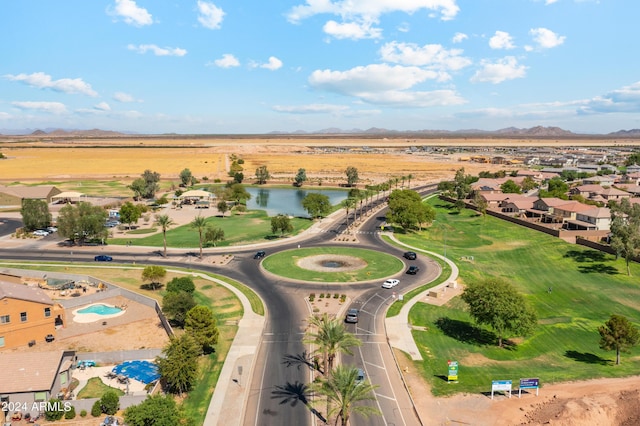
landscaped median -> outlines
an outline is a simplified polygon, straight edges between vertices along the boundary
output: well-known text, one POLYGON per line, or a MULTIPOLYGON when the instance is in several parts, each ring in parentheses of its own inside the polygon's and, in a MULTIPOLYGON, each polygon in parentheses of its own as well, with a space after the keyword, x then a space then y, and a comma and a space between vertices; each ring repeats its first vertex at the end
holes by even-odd
POLYGON ((403 270, 404 264, 400 259, 388 254, 371 250, 347 247, 319 247, 315 248, 303 248, 284 251, 268 256, 263 260, 263 267, 272 274, 300 281, 330 283, 350 283, 377 280, 391 276, 403 270))

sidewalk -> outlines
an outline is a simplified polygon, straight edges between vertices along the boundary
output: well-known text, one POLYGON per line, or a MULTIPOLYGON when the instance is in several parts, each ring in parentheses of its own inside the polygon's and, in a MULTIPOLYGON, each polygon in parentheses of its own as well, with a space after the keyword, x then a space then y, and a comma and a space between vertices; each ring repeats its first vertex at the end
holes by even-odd
POLYGON ((451 267, 452 271, 451 275, 442 283, 435 287, 427 289, 406 302, 398 315, 385 318, 385 324, 388 340, 391 346, 401 350, 409 354, 414 361, 422 361, 423 359, 415 342, 411 333, 412 327, 408 319, 411 308, 418 302, 428 296, 429 292, 445 290, 449 284, 457 279, 459 272, 458 268, 455 263, 441 255, 430 251, 419 249, 403 243, 396 239, 393 234, 385 234, 397 244, 406 247, 412 251, 425 253, 443 260, 451 267))

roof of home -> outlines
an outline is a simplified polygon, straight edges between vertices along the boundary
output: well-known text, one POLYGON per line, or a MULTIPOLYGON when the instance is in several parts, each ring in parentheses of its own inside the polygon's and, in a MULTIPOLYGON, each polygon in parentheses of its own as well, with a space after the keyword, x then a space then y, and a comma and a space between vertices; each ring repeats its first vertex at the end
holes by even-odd
POLYGON ((2 383, 0 385, 0 392, 4 394, 27 392, 50 391, 59 369, 64 352, 62 351, 55 352, 27 352, 3 353, 0 357, 0 369, 3 373, 2 383))
POLYGON ((610 209, 602 207, 598 207, 600 208, 594 208, 587 210, 581 212, 580 214, 584 216, 592 217, 597 218, 610 218, 611 214, 610 209))
POLYGON ((22 199, 42 199, 46 198, 50 195, 52 191, 57 190, 56 186, 51 185, 37 186, 6 186, 0 185, 0 192, 18 197, 22 199))
POLYGON ((4 281, 0 281, 0 299, 8 298, 21 300, 40 303, 50 305, 54 304, 50 297, 41 289, 23 284, 12 283, 4 281))

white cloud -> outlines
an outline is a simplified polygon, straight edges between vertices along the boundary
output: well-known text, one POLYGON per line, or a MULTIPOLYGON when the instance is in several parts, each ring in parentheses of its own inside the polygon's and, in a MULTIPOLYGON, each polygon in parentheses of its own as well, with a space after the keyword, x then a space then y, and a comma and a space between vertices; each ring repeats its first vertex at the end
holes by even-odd
POLYGON ((557 2, 559 0, 545 0, 545 5, 549 5, 557 2))
POLYGON ((411 92, 407 90, 422 82, 439 78, 439 73, 431 70, 426 70, 415 66, 407 67, 398 65, 392 66, 385 64, 372 64, 372 65, 356 67, 346 71, 316 70, 309 76, 309 82, 312 87, 354 97, 368 103, 400 107, 425 107, 439 105, 456 105, 466 102, 453 91, 449 90, 411 92))
POLYGON ((223 54, 222 58, 213 61, 213 65, 218 66, 216 67, 227 68, 236 67, 240 65, 239 61, 234 55, 230 54, 223 54))
POLYGON ((57 102, 49 102, 27 101, 17 101, 12 103, 12 105, 17 108, 24 110, 31 110, 49 113, 59 115, 68 112, 64 104, 57 102))
POLYGON ((489 41, 489 46, 493 49, 511 49, 515 48, 512 37, 509 33, 502 31, 496 31, 494 36, 491 37, 489 41))
POLYGON ((467 34, 466 34, 458 32, 453 36, 452 41, 454 43, 460 43, 468 38, 467 34))
POLYGON ((129 94, 122 92, 117 92, 113 94, 113 99, 119 102, 126 103, 136 102, 133 96, 129 94))
POLYGON ((282 106, 278 105, 271 107, 274 111, 287 113, 298 114, 314 114, 337 113, 347 111, 349 108, 346 106, 326 104, 307 104, 309 105, 293 106, 282 106))
POLYGON ((400 12, 411 14, 423 9, 439 12, 442 20, 449 20, 454 18, 460 10, 456 0, 358 0, 344 1, 338 0, 334 1, 330 0, 306 0, 305 4, 294 6, 287 15, 287 19, 294 24, 312 16, 320 14, 330 14, 350 19, 357 17, 368 19, 376 19, 383 14, 387 13, 400 12))
POLYGON ((9 80, 22 82, 30 86, 43 89, 46 88, 59 92, 74 94, 82 94, 94 97, 99 95, 92 89, 91 85, 79 78, 73 79, 66 78, 57 80, 52 80, 51 76, 42 72, 38 72, 27 75, 23 73, 16 75, 5 75, 4 77, 9 80))
POLYGON ((9 113, 3 112, 0 111, 0 120, 8 120, 12 118, 12 117, 9 113))
POLYGON ((404 22, 399 25, 398 24, 397 30, 400 32, 406 33, 410 31, 411 28, 409 23, 405 22, 404 22))
POLYGON ((519 65, 517 59, 511 56, 508 56, 494 63, 487 61, 482 61, 481 64, 482 68, 476 72, 474 76, 471 79, 472 82, 489 82, 495 84, 508 80, 525 77, 527 67, 523 65, 519 65))
POLYGON ((380 48, 381 58, 385 61, 405 65, 426 66, 430 68, 442 70, 459 70, 471 64, 471 60, 460 55, 464 52, 460 49, 451 49, 449 50, 438 44, 429 44, 422 46, 412 43, 389 42, 384 45, 380 48))
POLYGON ((111 108, 108 103, 104 102, 100 102, 94 106, 95 109, 101 111, 110 111, 111 109, 111 108))
POLYGON ((612 91, 601 96, 594 97, 586 102, 584 107, 580 109, 580 113, 586 113, 603 112, 608 113, 619 112, 636 113, 640 112, 640 81, 612 91))
POLYGON ((563 44, 566 38, 565 36, 559 36, 551 30, 544 28, 536 28, 529 31, 535 41, 539 47, 544 49, 553 48, 563 44))
POLYGON ((108 13, 114 16, 122 18, 125 23, 136 26, 152 25, 153 21, 152 15, 144 8, 139 7, 134 0, 115 0, 115 8, 108 10, 108 13))
POLYGON ((262 64, 258 67, 268 69, 272 71, 276 70, 282 67, 283 64, 282 61, 277 58, 273 56, 269 57, 268 63, 262 64))
POLYGON ((339 23, 330 19, 323 27, 323 31, 327 34, 338 39, 351 39, 355 40, 362 39, 377 39, 382 37, 382 29, 380 28, 372 27, 373 22, 353 22, 339 23))
POLYGON ((142 54, 149 52, 151 52, 157 56, 177 56, 181 57, 187 55, 187 50, 180 48, 167 48, 169 47, 162 48, 154 44, 149 44, 137 45, 129 44, 127 47, 128 49, 136 52, 142 54))
POLYGON ((225 13, 222 9, 217 7, 216 5, 212 3, 199 0, 197 3, 198 13, 199 11, 198 21, 203 27, 210 29, 219 29, 223 20, 225 13))

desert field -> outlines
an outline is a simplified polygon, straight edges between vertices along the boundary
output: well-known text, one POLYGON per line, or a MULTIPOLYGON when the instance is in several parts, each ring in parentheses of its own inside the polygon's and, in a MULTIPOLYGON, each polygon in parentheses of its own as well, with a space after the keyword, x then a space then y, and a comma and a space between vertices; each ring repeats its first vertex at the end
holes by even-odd
POLYGON ((245 183, 250 183, 256 169, 265 164, 272 176, 269 183, 291 183, 298 168, 305 168, 309 180, 306 185, 330 185, 344 183, 346 167, 352 166, 358 168, 361 184, 370 184, 385 181, 391 178, 412 175, 412 183, 424 183, 450 179, 459 168, 464 167, 467 173, 474 174, 484 170, 514 169, 515 166, 484 164, 469 162, 469 151, 481 152, 485 149, 499 147, 583 147, 603 147, 640 146, 640 141, 632 139, 619 140, 601 139, 565 139, 428 138, 320 137, 124 137, 103 138, 31 137, 0 137, 0 151, 6 158, 0 161, 0 183, 6 184, 18 182, 28 184, 88 179, 121 181, 126 186, 147 168, 160 173, 163 181, 177 181, 180 171, 188 167, 195 177, 201 180, 226 180, 232 154, 244 160, 245 183), (411 147, 434 147, 428 151, 411 151, 411 147))

